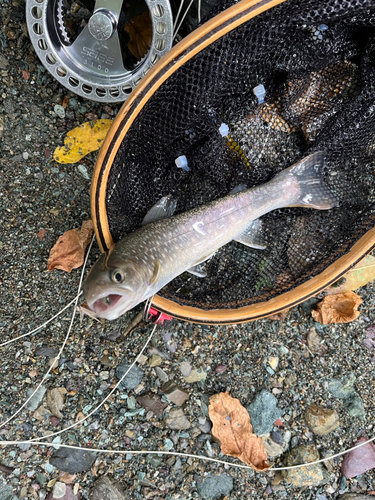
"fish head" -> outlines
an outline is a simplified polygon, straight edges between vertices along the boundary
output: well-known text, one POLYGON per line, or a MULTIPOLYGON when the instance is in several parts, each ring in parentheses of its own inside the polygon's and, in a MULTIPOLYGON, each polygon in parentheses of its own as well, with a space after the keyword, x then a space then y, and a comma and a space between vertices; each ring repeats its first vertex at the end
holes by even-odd
POLYGON ((88 307, 95 312, 98 317, 110 320, 116 319, 123 314, 134 307, 148 296, 149 283, 140 266, 133 259, 120 259, 115 255, 111 255, 111 250, 102 255, 94 265, 86 279, 83 285, 83 291, 88 307))

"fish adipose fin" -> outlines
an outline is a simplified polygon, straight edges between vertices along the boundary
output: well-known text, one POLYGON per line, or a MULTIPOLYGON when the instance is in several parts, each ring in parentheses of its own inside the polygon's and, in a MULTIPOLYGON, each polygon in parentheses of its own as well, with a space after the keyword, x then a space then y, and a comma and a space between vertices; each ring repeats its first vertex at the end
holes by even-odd
POLYGON ((289 206, 300 207, 307 207, 324 210, 332 208, 338 205, 338 200, 334 194, 324 182, 323 177, 323 170, 325 163, 324 158, 326 153, 322 152, 317 152, 310 155, 283 172, 293 174, 297 180, 299 185, 300 191, 299 202, 289 206))
POLYGON ((262 227, 262 220, 257 219, 252 221, 248 227, 240 234, 233 240, 252 248, 261 249, 266 249, 262 227))
POLYGON ((242 191, 247 189, 247 185, 245 184, 240 184, 236 186, 228 193, 230 194, 234 194, 242 191))
POLYGON ((177 205, 177 201, 170 195, 167 196, 162 198, 147 212, 147 213, 142 222, 142 226, 153 222, 171 217, 174 213, 177 205))

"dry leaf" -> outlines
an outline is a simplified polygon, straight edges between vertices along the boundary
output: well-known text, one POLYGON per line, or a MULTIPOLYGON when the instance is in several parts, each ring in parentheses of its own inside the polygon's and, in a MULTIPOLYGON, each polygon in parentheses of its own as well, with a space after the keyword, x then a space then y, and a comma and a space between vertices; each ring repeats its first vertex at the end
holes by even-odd
POLYGON ((149 11, 145 11, 143 14, 137 17, 125 24, 124 29, 128 34, 130 39, 128 43, 128 47, 130 51, 136 58, 139 61, 144 57, 149 50, 151 46, 153 33, 151 16, 149 11))
POLYGON ((41 229, 37 234, 37 237, 41 240, 43 239, 47 232, 45 229, 41 229))
POLYGON ((326 296, 322 301, 317 304, 317 311, 312 310, 312 315, 315 321, 323 324, 340 323, 345 323, 353 321, 359 316, 360 312, 358 309, 359 305, 364 301, 355 293, 350 291, 350 292, 326 296))
POLYGON ((59 481, 64 483, 67 484, 71 484, 75 481, 76 477, 75 473, 74 475, 66 472, 61 472, 59 475, 59 481))
POLYGON ((366 284, 375 279, 375 257, 368 255, 361 260, 356 266, 349 271, 341 278, 334 284, 327 288, 327 292, 330 296, 332 294, 343 293, 349 291, 356 290, 360 287, 366 284))
POLYGON ((61 235, 52 249, 51 249, 47 265, 50 272, 55 268, 70 272, 74 269, 80 267, 83 263, 85 250, 91 238, 93 231, 93 224, 91 220, 83 222, 80 230, 76 229, 70 230, 61 235))
POLYGON ((98 150, 102 144, 113 121, 110 119, 104 119, 91 122, 86 122, 79 126, 68 132, 64 142, 64 146, 56 148, 53 155, 54 160, 61 164, 76 163, 89 153, 98 150))
POLYGON ((228 392, 213 395, 210 399, 209 412, 210 418, 213 424, 212 433, 220 442, 221 447, 221 451, 225 454, 238 458, 243 462, 249 465, 256 471, 262 471, 268 469, 267 456, 262 440, 253 433, 249 414, 246 409, 242 406, 239 400, 231 397, 228 392))
POLYGON ((64 387, 58 387, 60 388, 55 388, 47 392, 47 404, 53 415, 62 420, 63 416, 61 412, 64 405, 64 397, 67 391, 64 387))
POLYGON ((287 309, 280 312, 267 317, 266 319, 276 321, 284 321, 286 318, 289 312, 289 309, 287 309))

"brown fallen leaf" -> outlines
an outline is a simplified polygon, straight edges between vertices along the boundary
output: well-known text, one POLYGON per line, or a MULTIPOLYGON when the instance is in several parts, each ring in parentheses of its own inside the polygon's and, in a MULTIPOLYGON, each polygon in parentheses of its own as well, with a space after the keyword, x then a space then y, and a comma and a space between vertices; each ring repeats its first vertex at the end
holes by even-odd
POLYGON ((124 25, 124 29, 128 34, 130 39, 128 43, 128 47, 130 51, 136 58, 139 62, 144 57, 149 50, 151 46, 153 33, 151 16, 148 10, 141 15, 133 19, 124 25))
POLYGON ((344 293, 344 292, 356 290, 361 287, 375 279, 375 257, 368 255, 363 258, 359 263, 350 270, 341 278, 334 284, 327 288, 327 292, 329 295, 333 294, 344 293))
POLYGON ((75 481, 76 477, 75 473, 74 475, 66 472, 60 472, 59 477, 59 481, 64 483, 67 484, 71 484, 75 481))
POLYGON ((313 319, 321 324, 344 323, 353 321, 360 315, 360 311, 357 310, 359 306, 363 301, 358 295, 351 291, 349 292, 326 296, 322 301, 317 304, 317 310, 312 312, 313 319))
POLYGON ((213 436, 220 441, 221 451, 225 454, 238 458, 243 462, 247 464, 257 471, 267 470, 269 466, 267 462, 267 455, 262 440, 252 432, 252 427, 249 414, 246 409, 242 406, 239 400, 231 397, 228 392, 213 395, 210 399, 209 412, 210 418, 213 424, 212 431, 213 436))
POLYGON ((168 405, 162 402, 160 397, 156 393, 149 392, 144 395, 137 397, 138 403, 147 411, 152 411, 156 416, 162 414, 164 410, 168 405))
POLYGON ((287 316, 289 312, 289 308, 285 310, 267 317, 266 319, 276 321, 284 321, 287 316))
POLYGON ((64 405, 65 394, 68 393, 66 389, 62 387, 58 387, 60 388, 55 388, 47 392, 47 404, 53 415, 62 420, 63 416, 61 411, 64 405))
POLYGON ((44 238, 47 232, 45 229, 41 229, 37 234, 37 236, 41 241, 44 238))
POLYGON ((93 224, 91 220, 83 222, 80 230, 78 229, 73 229, 66 232, 61 236, 59 238, 53 248, 51 249, 47 265, 50 272, 51 271, 56 268, 66 271, 69 273, 74 269, 80 267, 83 263, 85 250, 91 238, 93 231, 93 224))

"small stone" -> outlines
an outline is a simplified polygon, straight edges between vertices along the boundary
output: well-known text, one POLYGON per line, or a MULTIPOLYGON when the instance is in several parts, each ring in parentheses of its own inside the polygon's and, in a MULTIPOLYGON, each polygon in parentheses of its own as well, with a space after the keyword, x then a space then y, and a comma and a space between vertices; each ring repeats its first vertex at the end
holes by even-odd
POLYGON ((65 483, 57 481, 54 486, 53 489, 53 496, 55 499, 59 499, 65 496, 66 492, 67 486, 65 483))
POLYGON ((291 374, 284 379, 284 386, 285 386, 289 387, 294 385, 296 383, 297 379, 296 375, 292 372, 291 374))
MULTIPOLYGON (((326 476, 322 467, 322 464, 317 464, 304 467, 283 471, 283 475, 286 481, 298 487, 317 486, 326 483, 326 476)), ((319 460, 319 453, 315 445, 309 444, 311 445, 302 445, 295 448, 287 454, 285 466, 291 466, 307 463, 319 460)))
POLYGON ((147 454, 146 461, 152 466, 150 467, 156 468, 160 466, 162 462, 162 456, 158 456, 154 454, 149 454, 148 456, 147 454))
POLYGON ((307 344, 310 350, 313 354, 316 354, 322 356, 326 354, 328 350, 328 347, 323 343, 322 342, 322 338, 317 334, 316 330, 313 326, 312 329, 311 327, 307 336, 307 344))
POLYGON ((271 439, 270 434, 266 434, 261 437, 264 446, 268 456, 272 458, 280 456, 284 451, 284 447, 271 439))
POLYGON ((226 372, 227 368, 225 365, 218 365, 215 369, 216 372, 220 374, 226 372))
POLYGON ((185 430, 190 428, 191 426, 190 422, 185 415, 182 409, 180 408, 173 408, 169 413, 167 418, 166 419, 166 424, 170 429, 175 430, 185 430))
POLYGON ((338 428, 339 424, 340 424, 338 415, 336 411, 332 409, 328 409, 322 406, 313 403, 306 409, 305 414, 305 418, 308 425, 311 431, 318 435, 324 435, 338 428))
POLYGON ((139 356, 138 361, 137 361, 139 365, 144 366, 148 359, 147 356, 146 356, 142 354, 142 355, 139 356))
POLYGON ((159 367, 155 367, 155 371, 158 378, 163 382, 167 382, 169 379, 169 378, 167 374, 164 370, 159 367))
POLYGON ((205 380, 207 376, 207 374, 204 370, 198 369, 193 369, 188 377, 184 377, 186 382, 189 383, 193 383, 198 382, 202 380, 205 380))
POLYGON ((23 151, 22 156, 24 160, 28 160, 29 156, 29 153, 28 152, 24 152, 23 151))
POLYGON ((224 473, 220 475, 212 475, 210 474, 206 477, 203 480, 197 487, 201 498, 208 500, 215 500, 221 498, 223 495, 228 496, 233 489, 233 478, 224 473))
POLYGON ((186 361, 183 361, 180 365, 180 370, 182 374, 184 377, 188 377, 191 373, 192 369, 192 367, 190 363, 186 361))
POLYGON ((130 496, 126 493, 121 484, 117 481, 110 475, 106 475, 99 478, 94 484, 89 493, 88 499, 93 500, 102 500, 106 499, 115 500, 131 500, 130 496))
POLYGON ((84 450, 72 449, 64 448, 60 448, 54 452, 49 461, 53 466, 60 470, 68 473, 73 474, 84 471, 89 470, 95 461, 96 457, 96 453, 84 450))
POLYGON ((7 58, 1 54, 0 55, 0 69, 2 70, 6 70, 9 64, 9 62, 7 58))
MULTIPOLYGON (((30 400, 25 406, 28 410, 33 411, 35 411, 39 406, 46 392, 46 388, 42 385, 35 393, 30 400)), ((33 389, 29 389, 27 393, 28 398, 34 391, 33 389)))
POLYGON ((67 484, 58 481, 54 484, 53 489, 47 496, 46 500, 81 500, 81 495, 78 491, 76 492, 73 488, 71 484, 67 484))
POLYGON ((246 408, 250 415, 253 432, 258 436, 270 433, 276 420, 281 417, 282 411, 277 406, 277 399, 270 392, 263 390, 257 394, 251 404, 246 408))
POLYGON ((154 393, 150 392, 137 398, 138 403, 147 411, 152 411, 154 415, 158 415, 162 414, 164 410, 167 406, 167 404, 162 402, 160 397, 154 393))
POLYGON ((271 368, 275 371, 277 369, 279 362, 279 358, 275 356, 271 356, 268 358, 268 362, 271 368))
POLYGON ((16 32, 12 30, 9 30, 7 33, 7 37, 11 40, 15 40, 17 37, 16 32))
MULTIPOLYGON (((344 476, 349 479, 357 476, 371 469, 375 468, 375 446, 372 442, 362 446, 347 453, 344 457, 342 464, 341 471, 344 476)), ((354 446, 363 443, 368 439, 361 437, 355 444, 354 446)))
POLYGON ((149 366, 152 367, 160 366, 162 362, 162 358, 158 355, 157 354, 153 354, 149 360, 148 363, 149 366))
POLYGON ((108 380, 109 378, 109 372, 107 371, 103 371, 99 373, 99 376, 101 380, 108 380))
POLYGON ((335 397, 342 399, 348 398, 350 396, 354 393, 354 386, 356 378, 353 372, 348 377, 344 377, 341 379, 332 379, 328 385, 328 391, 335 397))
POLYGON ((343 405, 348 412, 351 416, 360 418, 364 418, 366 414, 365 413, 364 405, 362 400, 358 394, 354 392, 351 396, 343 400, 343 405))
MULTIPOLYGON (((120 386, 127 390, 131 390, 137 387, 141 382, 143 378, 144 372, 138 366, 134 366, 122 381, 120 386)), ((122 363, 116 367, 116 376, 120 379, 129 368, 131 365, 126 363, 122 363)))
POLYGON ((52 414, 48 409, 42 406, 41 406, 34 412, 33 417, 38 420, 43 421, 49 418, 52 414))
POLYGON ((64 107, 58 104, 57 103, 54 107, 54 111, 56 114, 60 119, 64 119, 65 117, 65 111, 64 107))
POLYGON ((130 438, 131 439, 132 439, 136 436, 135 432, 129 429, 128 428, 125 432, 126 436, 130 438))
POLYGON ((175 404, 179 406, 183 406, 182 405, 187 399, 189 399, 189 394, 185 391, 179 386, 172 381, 169 381, 162 386, 162 390, 166 397, 175 404))
POLYGON ((7 485, 3 484, 1 485, 0 486, 0 500, 15 500, 17 497, 14 496, 13 492, 13 488, 7 485))

